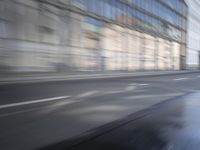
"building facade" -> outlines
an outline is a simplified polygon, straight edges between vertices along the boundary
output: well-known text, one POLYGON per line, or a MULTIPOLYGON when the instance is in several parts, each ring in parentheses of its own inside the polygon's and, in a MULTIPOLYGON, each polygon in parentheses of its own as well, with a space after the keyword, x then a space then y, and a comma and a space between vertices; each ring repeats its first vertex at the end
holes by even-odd
POLYGON ((188 27, 187 32, 188 30, 187 39, 187 65, 188 69, 199 69, 200 67, 200 17, 199 19, 200 14, 199 10, 200 6, 200 1, 196 0, 186 0, 186 2, 188 6, 188 27))
POLYGON ((186 59, 186 44, 187 6, 183 0, 89 0, 15 0, 11 1, 3 0, 0 3, 0 67, 1 71, 16 72, 65 72, 69 73, 74 72, 125 71, 152 70, 176 70, 185 69, 186 59))

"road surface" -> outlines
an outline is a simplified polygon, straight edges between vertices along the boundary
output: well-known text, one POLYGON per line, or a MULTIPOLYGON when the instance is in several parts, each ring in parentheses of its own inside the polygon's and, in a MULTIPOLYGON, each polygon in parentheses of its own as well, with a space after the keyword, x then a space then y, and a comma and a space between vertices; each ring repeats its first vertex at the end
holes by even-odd
MULTIPOLYGON (((74 81, 63 81, 55 82, 35 83, 0 85, 0 149, 7 150, 32 150, 40 148, 51 149, 67 148, 78 149, 118 149, 124 149, 128 148, 139 149, 143 149, 152 146, 152 149, 179 149, 187 146, 181 144, 180 140, 172 140, 173 138, 180 139, 181 134, 190 133, 195 133, 200 126, 198 120, 200 104, 198 101, 200 88, 200 73, 189 74, 134 78, 107 79, 74 81), (172 132, 177 128, 182 129, 186 121, 186 127, 190 127, 191 122, 195 126, 191 131, 190 128, 183 132, 172 132), (162 134, 155 134, 157 128, 162 134), (148 140, 154 138, 155 141, 148 140), (76 143, 81 143, 78 147, 76 143), (140 144, 142 140, 144 144, 140 144), (176 141, 179 143, 172 143, 176 141), (145 147, 145 141, 147 142, 145 147), (172 129, 171 126, 175 127, 172 129)), ((195 134, 198 140, 200 134, 195 134)), ((200 141, 194 140, 198 144, 200 141)), ((182 140, 189 140, 183 138, 182 140)))

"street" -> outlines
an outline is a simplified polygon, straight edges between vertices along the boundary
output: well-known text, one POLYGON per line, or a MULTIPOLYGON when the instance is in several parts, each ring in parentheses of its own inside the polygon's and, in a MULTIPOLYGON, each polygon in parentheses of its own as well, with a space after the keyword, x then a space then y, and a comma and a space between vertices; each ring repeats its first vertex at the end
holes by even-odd
POLYGON ((5 150, 32 150, 41 148, 44 149, 96 149, 153 149, 184 150, 195 149, 200 146, 200 129, 200 122, 198 121, 200 102, 198 101, 200 97, 200 73, 187 73, 189 74, 169 75, 155 76, 131 78, 99 79, 75 81, 64 81, 37 83, 29 83, 0 85, 0 149, 5 150))

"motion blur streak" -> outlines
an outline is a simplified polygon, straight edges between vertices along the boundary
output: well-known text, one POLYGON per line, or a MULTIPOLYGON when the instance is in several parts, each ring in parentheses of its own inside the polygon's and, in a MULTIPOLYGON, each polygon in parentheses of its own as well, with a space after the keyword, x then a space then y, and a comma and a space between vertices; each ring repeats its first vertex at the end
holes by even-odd
POLYGON ((200 1, 194 0, 0 0, 0 150, 113 150, 197 150, 200 146, 199 98, 200 94, 200 47, 199 43, 200 35, 200 21, 199 17, 200 1))

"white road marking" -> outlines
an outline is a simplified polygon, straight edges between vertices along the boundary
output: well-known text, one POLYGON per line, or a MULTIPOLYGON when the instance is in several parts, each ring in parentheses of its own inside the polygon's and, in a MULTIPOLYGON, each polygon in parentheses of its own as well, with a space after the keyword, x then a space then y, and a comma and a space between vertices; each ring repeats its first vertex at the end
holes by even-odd
POLYGON ((21 110, 13 112, 6 113, 0 114, 0 117, 5 117, 9 116, 16 115, 23 113, 25 113, 33 111, 37 111, 41 112, 41 110, 44 111, 48 112, 52 111, 52 108, 56 109, 57 108, 60 106, 66 105, 78 102, 81 102, 79 101, 62 101, 60 102, 49 106, 45 106, 37 107, 29 109, 21 110))
POLYGON ((109 91, 105 91, 104 94, 114 94, 126 92, 132 91, 136 89, 137 87, 137 83, 133 83, 129 84, 126 88, 125 86, 124 89, 117 90, 109 91))
POLYGON ((142 84, 138 84, 141 86, 146 86, 150 84, 144 84, 146 83, 142 84))
POLYGON ((132 86, 134 85, 130 86, 129 86, 125 88, 125 91, 131 91, 137 88, 135 87, 137 86, 132 86))
POLYGON ((130 85, 129 83, 127 87, 125 87, 125 89, 118 90, 114 91, 107 91, 103 93, 105 94, 111 94, 120 93, 132 91, 137 89, 138 86, 146 86, 150 84, 140 83, 142 84, 136 83, 130 83, 130 85))
POLYGON ((137 83, 131 83, 128 85, 133 86, 135 86, 139 84, 137 83))
POLYGON ((114 91, 106 91, 102 92, 101 96, 102 95, 109 94, 113 94, 122 93, 126 91, 124 90, 114 90, 116 91, 112 90, 114 91))
POLYGON ((191 79, 189 78, 175 78, 177 79, 173 79, 173 80, 177 81, 191 79))
POLYGON ((77 96, 81 98, 82 97, 87 97, 95 94, 99 91, 88 91, 90 92, 86 92, 82 94, 81 94, 77 96))
POLYGON ((70 98, 72 96, 61 96, 57 97, 47 98, 42 99, 27 101, 20 102, 16 103, 12 103, 3 105, 0 105, 0 109, 13 107, 25 105, 38 103, 45 102, 54 101, 67 98, 70 98))

